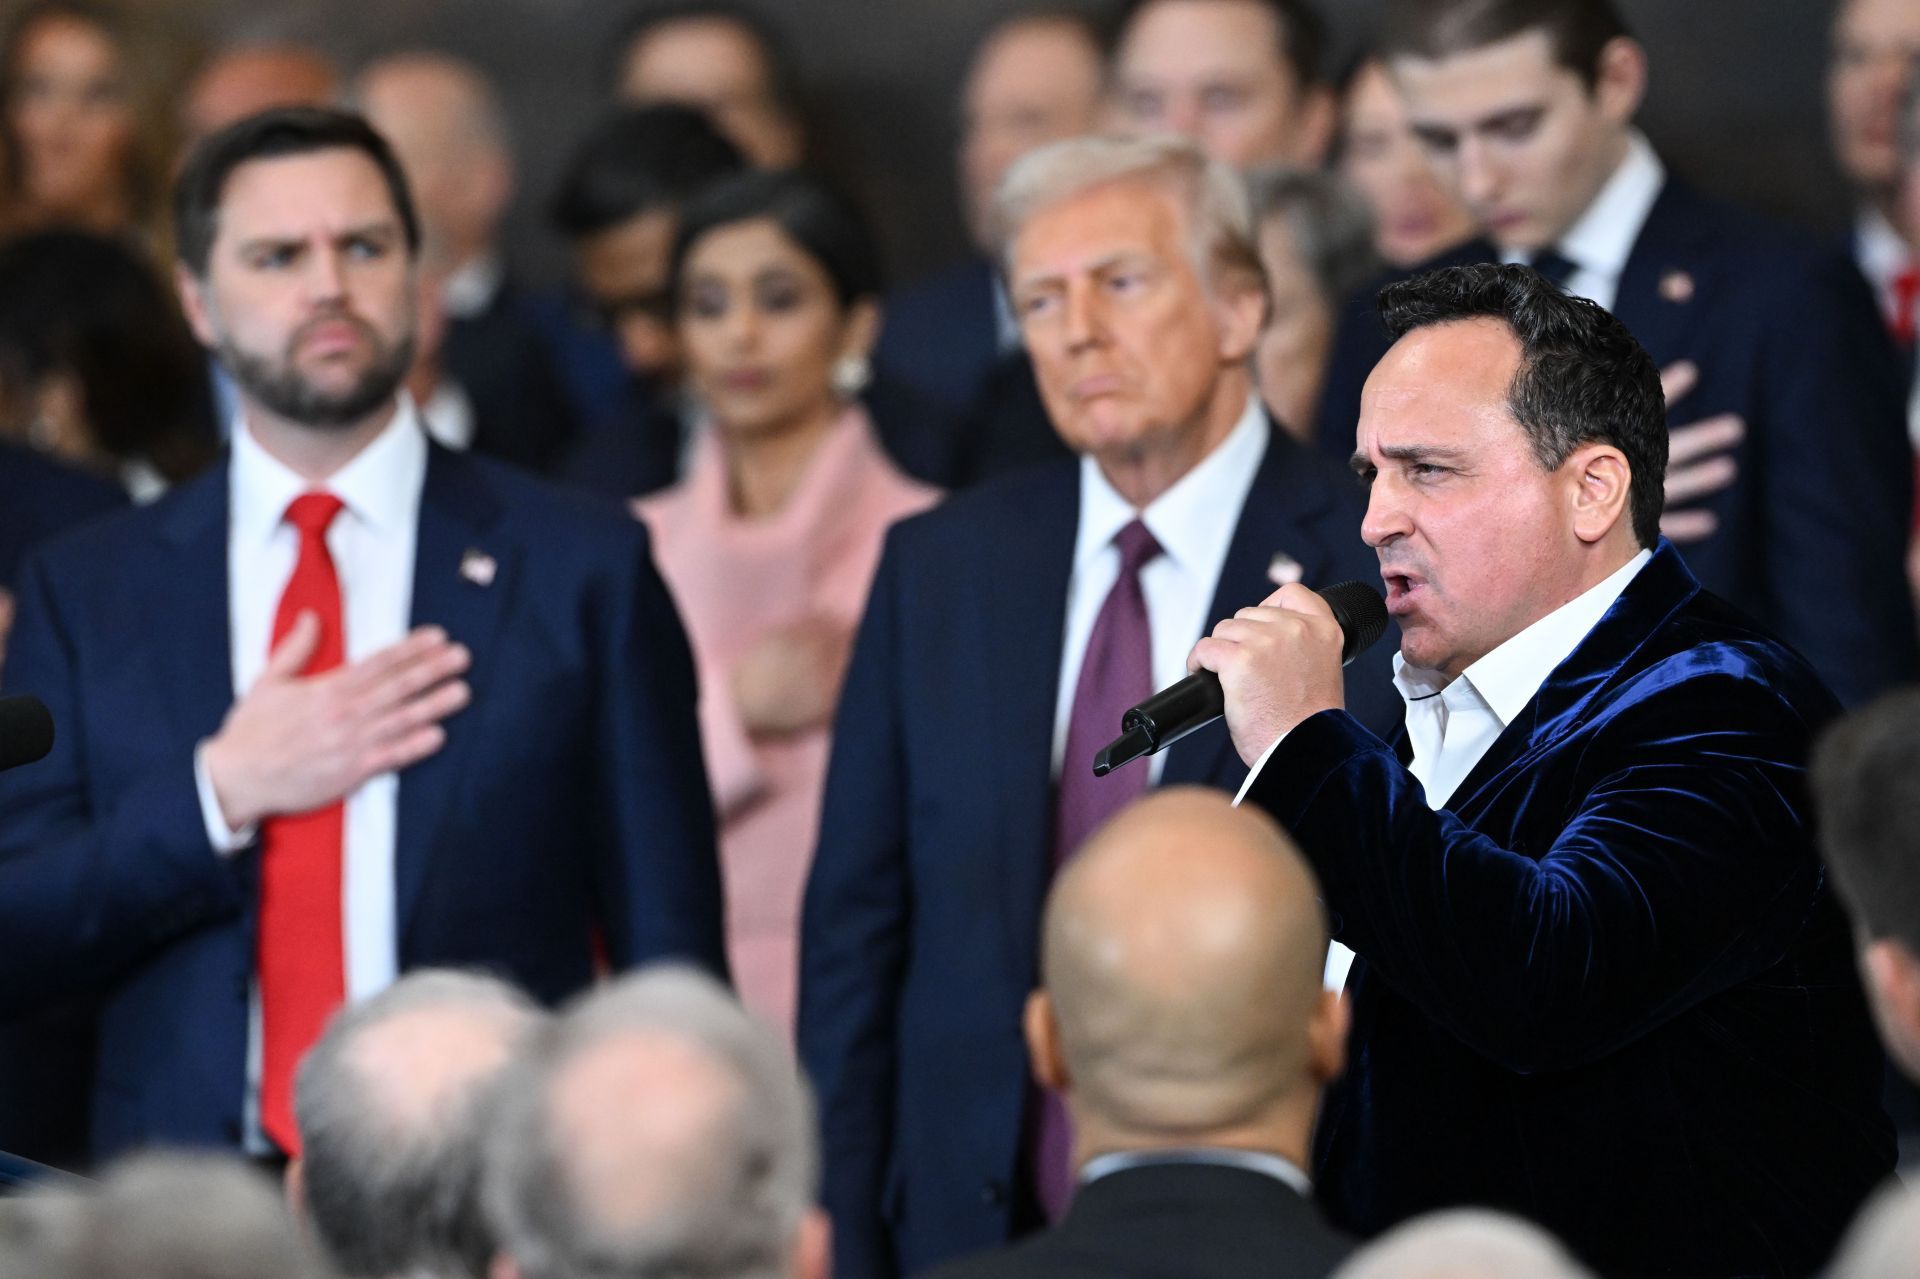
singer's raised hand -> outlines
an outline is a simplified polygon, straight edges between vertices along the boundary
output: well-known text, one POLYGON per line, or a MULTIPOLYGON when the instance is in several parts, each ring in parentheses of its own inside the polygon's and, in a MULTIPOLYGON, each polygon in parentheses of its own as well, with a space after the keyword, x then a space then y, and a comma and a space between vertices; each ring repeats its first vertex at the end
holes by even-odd
POLYGON ((405 767, 439 750, 446 737, 440 722, 466 705, 471 694, 462 677, 470 663, 469 651, 437 627, 419 627, 397 643, 354 663, 312 677, 300 674, 319 640, 319 622, 309 612, 296 620, 251 688, 230 710, 220 730, 207 743, 203 760, 227 825, 237 830, 268 816, 305 812, 342 798, 373 775, 405 767))
POLYGON ((1342 667, 1343 632, 1326 602, 1305 586, 1290 583, 1271 594, 1258 606, 1241 609, 1196 644, 1189 657, 1188 670, 1209 669, 1219 676, 1224 696, 1225 715, 1235 749, 1250 765, 1282 734, 1318 711, 1345 707, 1342 667))

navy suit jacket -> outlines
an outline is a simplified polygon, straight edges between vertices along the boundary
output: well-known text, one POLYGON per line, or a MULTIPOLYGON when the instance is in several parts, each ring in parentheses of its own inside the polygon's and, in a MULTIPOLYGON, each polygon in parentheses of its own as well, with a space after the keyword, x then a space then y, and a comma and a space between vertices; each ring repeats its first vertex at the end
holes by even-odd
POLYGON ((882 331, 875 348, 875 366, 920 394, 946 415, 956 416, 969 410, 1000 357, 994 290, 994 268, 986 258, 971 257, 893 294, 885 299, 882 331))
POLYGON ((1059 1225, 1010 1247, 938 1268, 928 1279, 1240 1279, 1326 1279, 1353 1250, 1353 1242, 1324 1223, 1314 1204, 1284 1183, 1262 1172, 1219 1165, 1164 1163, 1114 1171, 1080 1188, 1059 1225))
POLYGON ((1807 664, 1697 583, 1666 543, 1436 813, 1394 749, 1341 711, 1316 714, 1287 735, 1249 791, 1296 839, 1317 870, 1338 938, 1359 954, 1348 985, 1354 1015, 1348 1073, 1330 1090, 1316 1138, 1316 1189, 1334 1222, 1365 1235, 1440 1205, 1491 1204, 1543 1223, 1607 1276, 1804 1276, 1819 1267, 1866 1195, 1894 1166, 1893 1134, 1880 1106, 1882 1058, 1855 975, 1849 934, 1814 849, 1802 772, 1811 737, 1838 709, 1807 664))
MULTIPOLYGON (((713 825, 695 725, 693 665, 674 609, 651 563, 644 529, 625 515, 564 496, 510 468, 432 449, 420 511, 411 622, 437 624, 472 651, 472 705, 448 721, 445 748, 403 773, 399 787, 395 894, 399 966, 456 965, 490 968, 553 1002, 592 980, 596 932, 617 967, 675 955, 724 971, 713 825), (470 581, 462 565, 476 551, 494 560, 491 582, 470 581)), ((44 698, 58 726, 54 752, 41 763, 0 774, 0 1012, 27 1008, 70 990, 103 992, 93 1138, 98 1154, 153 1142, 233 1145, 241 1134, 257 887, 257 848, 227 859, 210 850, 197 798, 191 757, 232 705, 227 569, 228 481, 224 465, 154 504, 77 530, 28 559, 7 673, 9 688, 44 698)))
MULTIPOLYGON (((1067 461, 986 483, 894 528, 887 539, 840 703, 816 857, 806 892, 802 924, 799 1050, 819 1093, 824 1146, 824 1202, 834 1218, 837 1272, 844 1279, 901 1274, 1008 1240, 1028 1083, 1020 1010, 1036 982, 1039 921, 1051 868, 1052 744, 1067 591, 1078 521, 1079 462, 1067 461)), ((1377 575, 1377 561, 1359 539, 1359 488, 1276 428, 1229 547, 1212 610, 1221 619, 1271 593, 1268 567, 1275 551, 1293 556, 1310 584, 1377 575)), ((1161 781, 1237 788, 1246 771, 1219 722, 1171 747, 1161 781)), ((1384 645, 1349 667, 1349 701, 1376 722, 1399 717, 1384 645)))
MULTIPOLYGON (((1744 417, 1748 436, 1731 454, 1740 471, 1734 485, 1689 505, 1717 516, 1718 532, 1683 549, 1689 565, 1708 589, 1734 602, 1807 657, 1845 704, 1853 704, 1915 675, 1917 643, 1904 563, 1912 501, 1912 459, 1906 433, 1906 381, 1869 290, 1849 257, 1703 196, 1671 178, 1660 193, 1626 263, 1613 310, 1662 369, 1683 358, 1697 364, 1700 382, 1669 413, 1670 424, 1685 425, 1727 411, 1744 417)), ((1321 445, 1341 460, 1353 453, 1361 387, 1389 344, 1370 289, 1349 305, 1339 328, 1316 428, 1321 445)), ((1493 244, 1477 240, 1415 270, 1498 259, 1493 244)))
POLYGON ((26 448, 0 441, 0 588, 10 588, 17 578, 23 557, 33 545, 64 529, 128 504, 125 493, 106 481, 53 460, 26 448))

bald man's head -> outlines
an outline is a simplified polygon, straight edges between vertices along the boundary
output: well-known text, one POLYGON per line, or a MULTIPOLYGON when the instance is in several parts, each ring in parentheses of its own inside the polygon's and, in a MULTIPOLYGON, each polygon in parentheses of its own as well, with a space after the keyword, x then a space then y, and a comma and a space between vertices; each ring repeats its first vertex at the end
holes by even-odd
POLYGON ((393 147, 406 172, 431 245, 446 255, 450 269, 490 248, 512 194, 513 170, 507 118, 493 85, 476 66, 445 53, 428 50, 388 55, 368 65, 354 81, 352 99, 393 147))
POLYGON ((1175 787, 1157 792, 1120 813, 1090 839, 1059 879, 1046 907, 1042 959, 1043 995, 1036 998, 1057 1031, 1057 1052, 1078 1122, 1095 1122, 1123 1140, 1204 1141, 1219 1134, 1266 1125, 1279 1113, 1294 1114, 1338 1068, 1344 1023, 1320 984, 1328 936, 1312 873, 1280 828, 1257 810, 1235 809, 1216 791, 1175 787))
POLYGON ((304 1150, 288 1186, 342 1275, 395 1275, 413 1270, 477 1273, 494 1250, 478 1202, 489 1097, 518 1045, 544 1017, 522 993, 492 977, 431 969, 409 975, 377 997, 342 1010, 300 1066, 295 1111, 304 1150))

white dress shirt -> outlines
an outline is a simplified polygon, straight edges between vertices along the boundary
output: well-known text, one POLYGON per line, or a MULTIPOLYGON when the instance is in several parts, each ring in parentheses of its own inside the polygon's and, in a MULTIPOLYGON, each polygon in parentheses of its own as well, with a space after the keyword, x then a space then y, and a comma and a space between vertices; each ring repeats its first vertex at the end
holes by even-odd
MULTIPOLYGON (((1607 578, 1503 642, 1449 681, 1442 673, 1410 667, 1399 653, 1394 656, 1394 684, 1406 704, 1405 726, 1413 756, 1408 769, 1421 784, 1430 809, 1444 809, 1456 789, 1554 671, 1577 648, 1653 554, 1645 548, 1607 578)), ((1354 952, 1336 941, 1331 945, 1324 978, 1329 989, 1343 988, 1354 952)), ((1283 732, 1258 759, 1234 802, 1240 803, 1285 736, 1283 732)))
MULTIPOLYGON (((269 652, 274 616, 297 557, 299 533, 283 519, 290 502, 307 491, 328 491, 345 503, 326 535, 341 587, 347 663, 357 662, 401 640, 409 629, 418 520, 428 454, 426 436, 413 402, 403 394, 390 425, 323 485, 311 485, 268 453, 241 422, 233 430, 230 468, 229 605, 232 671, 236 700, 259 678, 269 652)), ((397 970, 394 875, 399 776, 388 772, 367 781, 347 797, 344 812, 342 883, 346 992, 349 1002, 375 994, 393 981, 397 970)), ((230 856, 254 841, 257 831, 228 828, 210 786, 201 753, 195 756, 203 817, 213 849, 230 856)), ((256 997, 249 1054, 247 1128, 257 1138, 258 1010, 256 997)))
POLYGON ((1853 241, 1854 258, 1861 272, 1871 286, 1883 316, 1892 316, 1895 305, 1895 279, 1914 263, 1915 253, 1890 223, 1875 209, 1863 208, 1856 218, 1853 241))
MULTIPOLYGON (((1150 622, 1153 684, 1156 691, 1187 676, 1186 659, 1194 644, 1219 620, 1209 615, 1231 539, 1270 438, 1267 418, 1257 398, 1252 396, 1232 431, 1201 462, 1140 512, 1110 484, 1093 457, 1082 456, 1078 533, 1066 598, 1066 614, 1052 751, 1053 777, 1060 775, 1079 674, 1098 614, 1118 578, 1121 556, 1112 539, 1136 517, 1143 521, 1163 550, 1139 572, 1150 622)), ((1150 781, 1157 783, 1166 757, 1162 753, 1149 757, 1150 781)))
MULTIPOLYGON (((1552 246, 1576 267, 1565 285, 1567 291, 1612 311, 1626 263, 1666 180, 1665 168, 1642 132, 1630 130, 1626 155, 1592 202, 1570 228, 1552 246)), ((1529 262, 1532 251, 1505 250, 1501 259, 1509 264, 1529 262)))
POLYGON ((1220 1147, 1183 1147, 1177 1148, 1115 1152, 1095 1157, 1083 1164, 1077 1181, 1083 1186, 1110 1175, 1136 1168, 1173 1165, 1231 1167, 1266 1175, 1287 1185, 1304 1198, 1312 1198, 1311 1182, 1305 1171, 1292 1161, 1276 1153, 1220 1147))

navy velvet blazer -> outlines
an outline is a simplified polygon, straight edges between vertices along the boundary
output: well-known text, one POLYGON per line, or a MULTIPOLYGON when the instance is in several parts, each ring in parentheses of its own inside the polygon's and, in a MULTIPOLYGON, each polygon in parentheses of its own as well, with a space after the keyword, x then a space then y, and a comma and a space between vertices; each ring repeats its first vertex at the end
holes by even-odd
POLYGON ((1277 1179, 1260 1172, 1218 1165, 1160 1164, 1115 1171, 1081 1188, 1058 1226, 1005 1249, 941 1267, 928 1279, 1326 1279, 1353 1250, 1353 1242, 1323 1222, 1314 1204, 1277 1179))
POLYGON ((1817 1268, 1870 1189, 1894 1167, 1892 1133, 1879 1104, 1883 1062, 1854 973, 1849 935, 1814 850, 1802 775, 1810 737, 1837 708, 1803 661, 1699 585, 1666 543, 1453 793, 1448 810, 1435 812, 1393 748, 1342 712, 1321 712, 1292 731, 1257 778, 1249 796, 1290 829, 1318 872, 1339 939, 1356 950, 1350 1070, 1329 1094, 1316 1139, 1316 1187, 1334 1222, 1366 1235, 1438 1205, 1493 1204, 1544 1223, 1608 1276, 1801 1276, 1817 1268))
MULTIPOLYGON (((824 1145, 824 1202, 834 1218, 837 1273, 844 1279, 904 1274, 1008 1239, 1029 1076, 1019 1017, 1036 979, 1039 920, 1049 877, 1053 733, 1067 587, 1078 522, 1079 463, 1069 460, 984 484, 891 531, 862 624, 838 712, 818 849, 803 905, 799 1051, 819 1093, 824 1145)), ((1221 618, 1272 593, 1267 568, 1275 551, 1299 560, 1310 585, 1377 575, 1377 562, 1358 537, 1361 493, 1351 480, 1275 429, 1229 548, 1212 611, 1221 618)), ((1246 772, 1219 722, 1171 747, 1161 780, 1236 789, 1246 772)), ((1349 703, 1378 722, 1399 720, 1384 643, 1349 667, 1349 703)))
MULTIPOLYGON (((1904 564, 1912 502, 1912 459, 1906 433, 1906 376, 1888 340, 1870 291, 1848 256, 1701 195, 1671 178, 1660 193, 1626 263, 1613 310, 1662 369, 1683 358, 1697 364, 1700 382, 1669 412, 1670 425, 1685 425, 1725 411, 1744 416, 1748 436, 1731 454, 1740 471, 1733 486, 1686 506, 1714 513, 1718 532, 1683 548, 1689 566, 1708 589, 1739 606, 1811 660, 1827 684, 1850 706, 1915 675, 1917 642, 1904 564)), ((1339 460, 1353 453, 1361 387, 1388 344, 1372 288, 1352 300, 1339 326, 1316 428, 1321 446, 1339 460)), ((1415 270, 1498 259, 1492 244, 1477 240, 1415 270)))
MULTIPOLYGON (((448 721, 446 747, 401 775, 394 885, 400 968, 453 964, 493 969, 553 1002, 592 980, 596 931, 618 967, 675 955, 724 971, 714 831, 695 725, 693 668, 676 613, 652 565, 642 526, 499 465, 432 449, 419 516, 412 623, 436 623, 472 650, 472 705, 448 721), (475 551, 493 558, 491 582, 470 581, 461 566, 475 551)), ((224 464, 154 504, 80 529, 28 559, 7 670, 8 689, 43 697, 57 722, 56 748, 44 762, 0 774, 0 1013, 25 1009, 73 990, 103 995, 93 1140, 100 1155, 145 1143, 233 1144, 240 1138, 257 886, 257 849, 224 859, 210 850, 194 787, 194 745, 217 729, 233 700, 227 595, 228 481, 224 464)))

